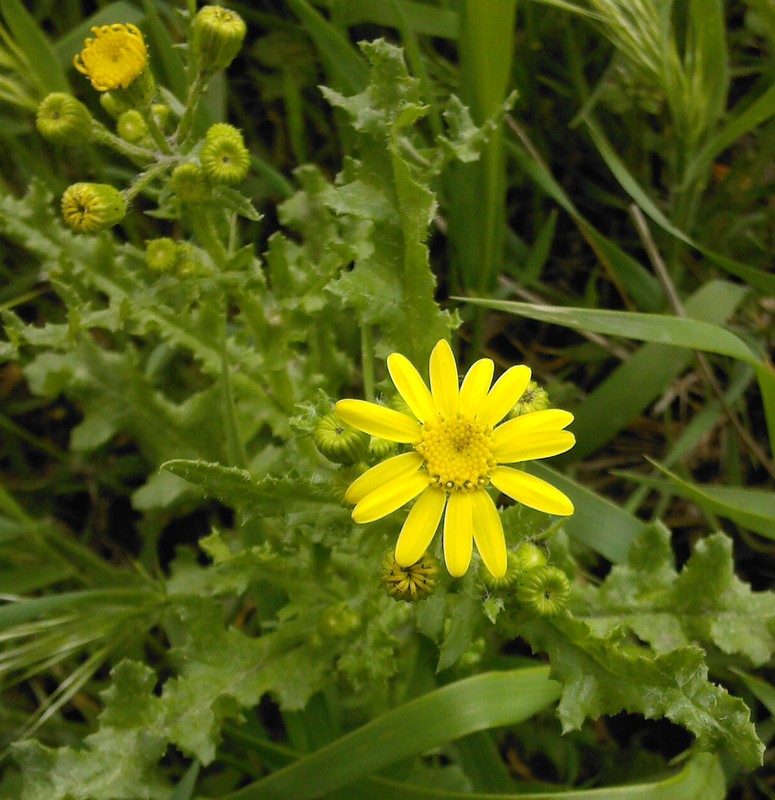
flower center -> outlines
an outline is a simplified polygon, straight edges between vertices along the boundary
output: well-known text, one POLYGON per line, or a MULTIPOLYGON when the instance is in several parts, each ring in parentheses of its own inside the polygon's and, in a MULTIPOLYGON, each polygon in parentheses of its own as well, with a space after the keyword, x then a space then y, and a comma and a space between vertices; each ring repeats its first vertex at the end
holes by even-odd
POLYGON ((134 25, 118 25, 93 28, 96 38, 87 39, 83 50, 75 62, 76 67, 89 77, 95 89, 102 91, 126 88, 144 71, 147 61, 147 50, 141 33, 134 25))
POLYGON ((450 418, 439 417, 425 422, 419 442, 414 445, 415 449, 423 458, 431 485, 450 491, 470 491, 483 488, 488 484, 491 471, 497 464, 492 453, 492 429, 483 427, 471 418, 456 415, 450 418))

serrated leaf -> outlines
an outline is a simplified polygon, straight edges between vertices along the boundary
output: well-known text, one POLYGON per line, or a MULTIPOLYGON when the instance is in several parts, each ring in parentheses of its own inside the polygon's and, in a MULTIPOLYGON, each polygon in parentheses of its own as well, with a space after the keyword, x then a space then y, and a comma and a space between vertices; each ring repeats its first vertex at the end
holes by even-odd
POLYGON ((629 643, 617 632, 601 637, 595 636, 585 622, 568 616, 549 621, 530 622, 521 630, 534 649, 549 652, 553 676, 565 684, 558 712, 565 731, 578 729, 585 719, 627 711, 653 719, 665 717, 691 731, 697 738, 697 745, 702 750, 728 752, 748 767, 760 766, 764 748, 750 719, 750 711, 742 700, 731 696, 722 688, 708 681, 703 651, 696 647, 683 647, 662 655, 655 655, 641 647, 629 643))
POLYGON ((160 726, 162 705, 152 692, 157 677, 149 667, 133 662, 122 662, 112 670, 112 685, 103 695, 106 705, 100 716, 100 729, 84 738, 84 748, 63 747, 53 750, 34 741, 22 741, 12 745, 13 754, 25 774, 23 800, 130 800, 143 795, 151 797, 170 790, 158 771, 158 763, 166 748, 166 739, 160 726))
POLYGON ((205 489, 207 494, 240 511, 247 518, 267 516, 272 517, 293 514, 295 522, 319 519, 322 511, 345 516, 346 510, 334 501, 330 486, 321 480, 312 480, 294 475, 279 478, 269 475, 257 481, 247 470, 201 461, 173 460, 162 464, 161 468, 205 489))
POLYGON ((578 613, 598 635, 608 635, 619 629, 630 630, 661 654, 693 642, 708 645, 713 644, 725 652, 743 655, 755 665, 765 663, 775 651, 775 592, 754 592, 735 576, 731 540, 720 532, 700 541, 679 575, 675 570, 669 531, 659 523, 648 528, 633 541, 625 564, 615 565, 599 590, 588 589, 583 593, 589 608, 578 613))

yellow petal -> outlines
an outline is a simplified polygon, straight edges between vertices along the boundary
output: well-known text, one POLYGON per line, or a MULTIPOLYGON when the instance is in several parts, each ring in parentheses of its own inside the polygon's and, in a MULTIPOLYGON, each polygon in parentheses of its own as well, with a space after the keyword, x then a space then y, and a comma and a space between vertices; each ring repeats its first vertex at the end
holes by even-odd
POLYGON ((471 493, 473 520, 473 537, 478 551, 488 571, 496 578, 500 578, 505 575, 507 567, 507 554, 504 534, 500 517, 493 501, 486 491, 481 490, 471 493))
POLYGON ((415 367, 407 358, 399 353, 392 353, 387 360, 387 364, 390 375, 398 391, 416 417, 423 422, 429 418, 435 416, 436 411, 431 394, 415 367))
POLYGON ((362 523, 368 523, 386 516, 410 501, 428 486, 428 477, 426 473, 418 471, 411 474, 398 477, 374 490, 360 501, 352 511, 352 517, 355 522, 362 523))
POLYGON ((493 433, 493 454, 498 461, 504 463, 546 457, 564 452, 574 445, 575 439, 571 433, 560 430, 573 421, 573 415, 566 411, 555 409, 551 409, 526 414, 506 422, 495 429, 493 433), (533 452, 543 452, 543 448, 547 451, 542 455, 534 455, 533 452), (558 449, 551 452, 555 445, 558 449))
POLYGON ((419 423, 406 415, 388 408, 370 402, 354 399, 345 399, 337 402, 335 406, 336 412, 342 420, 357 429, 386 440, 402 443, 409 443, 419 440, 421 429, 419 423))
POLYGON ((438 527, 446 500, 446 492, 432 487, 428 487, 419 497, 412 508, 403 526, 396 545, 395 554, 396 561, 400 566, 407 567, 418 561, 428 547, 438 527))
POLYGON ((521 437, 513 441, 507 441, 493 448, 493 454, 497 462, 505 464, 551 457, 566 452, 574 446, 576 440, 574 435, 567 431, 556 431, 554 432, 540 432, 521 437))
POLYGON ((493 485, 502 492, 519 502, 537 510, 552 514, 567 516, 574 512, 573 505, 569 498, 550 484, 536 477, 515 469, 507 467, 497 467, 491 474, 490 479, 493 485))
POLYGON ((508 369, 498 380, 492 388, 480 407, 477 417, 482 424, 493 426, 500 422, 507 413, 517 403, 524 392, 531 378, 531 370, 527 366, 519 365, 508 369))
POLYGON ((434 348, 430 357, 430 376, 431 388, 434 404, 437 410, 447 417, 454 415, 457 411, 458 405, 458 375, 456 363, 449 343, 445 340, 440 340, 434 348))
POLYGON ((390 458, 373 467, 356 479, 348 488, 345 494, 345 500, 350 503, 357 503, 381 486, 397 478, 408 475, 418 470, 422 462, 422 458, 417 452, 410 452, 390 458))
POLYGON ((448 571, 452 577, 459 577, 465 574, 469 566, 472 553, 473 541, 473 520, 471 494, 462 492, 452 492, 447 502, 444 524, 444 536, 443 540, 445 561, 448 571))
POLYGON ((493 375, 494 365, 491 359, 483 358, 474 363, 468 371, 461 386, 459 400, 459 410, 461 414, 470 415, 475 415, 485 398, 490 387, 493 375))

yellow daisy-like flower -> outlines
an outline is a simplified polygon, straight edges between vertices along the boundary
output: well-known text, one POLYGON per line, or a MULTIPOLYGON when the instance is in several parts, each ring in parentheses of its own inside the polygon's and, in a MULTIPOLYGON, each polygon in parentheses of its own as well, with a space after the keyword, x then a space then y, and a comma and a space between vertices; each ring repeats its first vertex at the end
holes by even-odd
POLYGON ((107 91, 127 88, 144 70, 147 64, 147 51, 142 32, 135 26, 128 23, 101 26, 91 28, 96 38, 86 38, 82 52, 74 57, 74 66, 89 78, 94 88, 99 91, 107 91))
POLYGON ((574 506, 564 494, 545 481, 504 464, 554 456, 570 449, 576 441, 572 433, 563 430, 574 418, 569 412, 553 409, 526 414, 498 425, 521 397, 532 375, 527 366, 510 367, 491 388, 494 363, 485 357, 473 364, 460 386, 457 367, 450 345, 441 339, 430 354, 430 391, 411 362, 398 352, 388 356, 387 365, 393 383, 416 419, 392 409, 357 399, 340 400, 335 411, 349 425, 377 437, 411 445, 413 450, 383 461, 353 481, 344 498, 356 504, 351 515, 356 522, 365 523, 380 519, 417 497, 398 538, 394 559, 403 568, 414 564, 428 547, 444 513, 443 540, 445 561, 450 575, 460 577, 468 570, 474 541, 487 570, 497 579, 507 570, 507 553, 502 525, 495 504, 486 489, 489 484, 524 505, 555 515, 572 515, 574 506))

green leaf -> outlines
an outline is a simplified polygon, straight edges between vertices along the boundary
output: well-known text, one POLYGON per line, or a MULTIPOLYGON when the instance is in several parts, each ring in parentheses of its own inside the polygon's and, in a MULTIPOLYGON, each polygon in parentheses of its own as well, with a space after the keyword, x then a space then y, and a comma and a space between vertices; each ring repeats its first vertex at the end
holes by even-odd
POLYGON ((293 514, 295 522, 320 520, 322 511, 346 517, 346 510, 334 500, 330 485, 321 479, 313 480, 292 475, 281 478, 270 476, 257 480, 246 470, 228 467, 215 463, 176 459, 162 464, 161 468, 205 489, 207 494, 240 511, 247 518, 268 516, 273 517, 293 514))
POLYGON ((677 347, 682 347, 729 356, 752 365, 756 373, 763 400, 772 449, 775 450, 775 371, 770 364, 759 358, 742 339, 722 327, 697 320, 663 315, 554 306, 478 298, 468 298, 470 303, 528 318, 608 335, 620 336, 677 347))
POLYGON ((598 635, 608 635, 619 629, 630 630, 641 640, 649 643, 657 653, 664 654, 693 642, 706 646, 714 645, 726 653, 743 655, 754 665, 764 664, 775 651, 775 592, 754 592, 735 576, 731 540, 720 533, 699 541, 680 574, 675 569, 669 530, 658 524, 648 528, 632 542, 626 563, 614 566, 600 589, 587 589, 582 592, 586 606, 577 613, 598 635))
POLYGON ((151 669, 137 663, 124 661, 113 669, 111 687, 103 693, 106 709, 100 714, 100 729, 84 738, 84 748, 65 747, 50 749, 33 740, 12 744, 12 751, 24 774, 24 800, 128 800, 142 795, 151 796, 170 791, 156 766, 166 749, 166 740, 160 729, 160 701, 151 694, 157 678, 151 669))
POLYGON ((29 57, 25 66, 31 70, 34 79, 41 93, 40 99, 50 92, 70 92, 69 82, 48 39, 35 20, 19 0, 6 0, 2 5, 3 17, 14 39, 19 46, 29 57))
POLYGON ((364 229, 370 248, 359 253, 353 268, 328 285, 327 289, 356 311, 361 324, 380 328, 382 347, 388 352, 398 350, 414 361, 424 360, 437 340, 447 337, 456 323, 452 316, 439 310, 434 298, 436 282, 430 268, 426 240, 436 207, 435 197, 429 187, 434 162, 440 157, 439 152, 423 153, 421 167, 409 154, 419 146, 412 141, 414 125, 426 114, 427 109, 421 102, 419 82, 409 76, 400 49, 380 40, 360 45, 371 66, 370 85, 358 95, 346 96, 329 89, 323 90, 328 102, 345 112, 357 134, 355 144, 358 159, 349 162, 336 184, 324 196, 325 205, 339 215, 349 215, 368 224, 364 229))
POLYGON ((643 714, 647 719, 665 717, 691 731, 697 738, 697 746, 702 750, 728 752, 748 767, 756 767, 761 763, 763 747, 750 720, 750 711, 742 700, 732 697, 722 688, 708 681, 703 650, 693 646, 683 647, 657 656, 623 638, 621 632, 615 631, 604 637, 595 636, 584 621, 567 616, 548 621, 531 622, 522 627, 522 632, 534 649, 549 652, 553 676, 563 682, 563 694, 558 711, 565 731, 579 729, 584 719, 626 712, 643 714))
MULTIPOLYGON (((611 439, 641 414, 668 389, 677 376, 689 367, 694 357, 690 351, 651 342, 641 347, 633 353, 585 397, 574 413, 575 417, 573 429, 578 443, 563 460, 579 460, 592 453, 611 439)), ((746 288, 723 281, 709 281, 687 299, 685 307, 688 317, 708 323, 723 324, 745 298, 746 288)))
POLYGON ((694 241, 682 231, 672 224, 638 183, 615 152, 601 129, 590 116, 584 120, 601 155, 622 187, 646 214, 664 230, 681 241, 698 250, 724 270, 744 280, 751 286, 767 294, 775 294, 775 277, 763 271, 738 262, 716 253, 694 241))
POLYGON ((775 498, 771 491, 736 487, 697 484, 685 480, 652 459, 647 459, 670 479, 664 480, 628 473, 621 473, 632 480, 689 499, 710 512, 731 520, 743 527, 755 532, 769 539, 775 539, 775 498))
POLYGON ((326 794, 410 756, 422 754, 432 748, 476 731, 523 721, 555 701, 559 692, 557 685, 548 679, 546 667, 537 667, 523 670, 484 673, 435 690, 386 713, 310 755, 230 795, 228 800, 306 800, 326 794))
POLYGON ((317 46, 331 83, 349 92, 360 92, 368 83, 368 70, 362 58, 345 37, 314 8, 304 0, 288 0, 288 5, 299 19, 305 29, 317 46))

